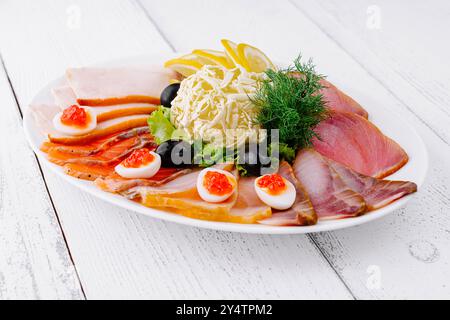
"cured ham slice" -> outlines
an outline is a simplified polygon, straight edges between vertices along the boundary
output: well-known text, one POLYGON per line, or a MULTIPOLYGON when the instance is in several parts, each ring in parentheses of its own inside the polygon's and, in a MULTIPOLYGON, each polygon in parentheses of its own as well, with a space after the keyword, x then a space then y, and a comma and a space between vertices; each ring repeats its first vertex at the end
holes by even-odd
POLYGON ((332 110, 344 112, 349 112, 357 114, 365 118, 368 118, 368 114, 366 110, 362 106, 349 96, 328 81, 323 79, 321 82, 324 87, 320 91, 326 103, 328 108, 332 110))
POLYGON ((304 188, 295 176, 292 167, 287 162, 282 161, 278 173, 293 184, 297 190, 295 202, 291 208, 283 211, 278 211, 274 210, 271 217, 263 220, 258 221, 258 223, 268 225, 287 226, 291 225, 296 226, 313 225, 317 223, 318 217, 304 188))
POLYGON ((55 131, 53 123, 53 119, 56 114, 61 111, 57 105, 51 104, 29 104, 30 113, 33 118, 35 124, 40 133, 44 135, 48 135, 50 133, 55 131))
POLYGON ((111 106, 100 107, 96 107, 93 111, 97 116, 97 121, 98 123, 117 118, 132 115, 146 115, 148 116, 159 107, 155 106, 157 105, 138 103, 132 103, 130 104, 126 104, 111 106))
POLYGON ((363 197, 349 188, 335 171, 329 165, 326 159, 317 152, 312 149, 305 149, 298 152, 293 166, 295 175, 300 182, 304 187, 309 196, 315 210, 320 220, 339 219, 357 216, 365 212, 367 208, 363 197))
POLYGON ((315 129, 319 137, 313 139, 313 147, 324 156, 347 166, 359 173, 377 178, 382 178, 389 175, 401 168, 408 161, 408 157, 405 151, 394 141, 386 136, 373 124, 364 118, 356 114, 351 113, 331 112, 330 117, 321 122, 315 129))
MULTIPOLYGON (((196 170, 177 178, 177 179, 169 182, 164 185, 157 188, 148 187, 146 188, 136 188, 135 190, 131 190, 131 192, 136 194, 141 193, 150 196, 182 197, 187 197, 196 191, 196 184, 198 176, 201 170, 196 170)), ((231 171, 234 165, 230 163, 222 163, 220 164, 216 164, 213 168, 231 171)))
MULTIPOLYGON (((217 203, 210 203, 203 200, 198 193, 194 183, 194 185, 180 195, 156 193, 156 188, 142 188, 140 191, 140 195, 141 203, 148 207, 170 208, 171 211, 185 216, 203 220, 222 221, 228 221, 229 213, 231 209, 235 204, 238 197, 238 192, 234 192, 232 196, 223 202, 217 203)), ((238 177, 236 169, 233 173, 238 180, 238 177)), ((177 179, 172 182, 176 183, 177 179)))
POLYGON ((130 103, 142 103, 159 104, 159 98, 162 91, 169 83, 170 79, 177 79, 177 74, 167 69, 148 66, 148 67, 139 66, 141 67, 96 68, 75 68, 67 70, 66 75, 69 85, 73 90, 79 104, 87 106, 103 106, 130 103))
MULTIPOLYGON (((144 203, 146 197, 158 196, 171 197, 188 197, 194 193, 196 188, 196 183, 200 170, 197 170, 184 175, 157 188, 155 188, 148 186, 144 188, 139 187, 128 190, 126 195, 131 198, 134 198, 138 196, 142 196, 144 203)), ((97 187, 98 186, 105 191, 112 192, 118 192, 114 189, 112 189, 106 184, 97 182, 97 187)))
MULTIPOLYGON (((147 103, 130 103, 128 104, 122 104, 110 106, 95 107, 92 111, 96 114, 98 123, 108 120, 116 118, 130 115, 145 114, 149 114, 158 108, 156 105, 147 103)), ((56 88, 52 90, 55 101, 59 108, 63 110, 70 107, 74 105, 79 105, 74 92, 73 92, 72 88, 68 86, 56 88)))
POLYGON ((406 181, 393 181, 377 179, 360 174, 351 169, 331 160, 328 160, 329 165, 337 172, 343 181, 349 188, 363 196, 369 210, 374 210, 383 207, 404 196, 417 191, 417 186, 415 183, 406 181))
MULTIPOLYGON (((156 187, 143 187, 133 188, 122 194, 130 198, 138 200, 145 206, 160 208, 166 210, 192 218, 207 220, 242 223, 254 223, 258 220, 270 217, 272 209, 260 201, 254 190, 254 178, 239 178, 237 192, 230 198, 224 202, 218 203, 208 203, 201 199, 197 192, 196 183, 200 171, 196 171, 184 175, 160 186, 156 187)), ((221 164, 214 167, 226 170, 231 170, 233 164, 221 164)), ((237 179, 238 177, 237 172, 233 171, 237 179)))
POLYGON ((70 145, 81 145, 89 143, 93 141, 115 133, 130 129, 141 127, 146 125, 148 117, 147 115, 131 115, 133 116, 128 116, 114 119, 103 122, 97 125, 95 130, 85 135, 79 136, 69 136, 57 134, 49 134, 48 137, 50 142, 63 144, 70 145))
POLYGON ((51 91, 56 105, 62 110, 63 110, 73 105, 78 105, 78 102, 76 96, 74 92, 70 86, 63 86, 61 87, 57 87, 52 89, 51 91))
POLYGON ((238 190, 238 197, 234 206, 229 213, 224 221, 239 223, 255 223, 259 220, 267 218, 271 216, 272 212, 271 208, 262 202, 257 195, 254 188, 254 184, 255 178, 251 177, 242 177, 239 179, 238 190))

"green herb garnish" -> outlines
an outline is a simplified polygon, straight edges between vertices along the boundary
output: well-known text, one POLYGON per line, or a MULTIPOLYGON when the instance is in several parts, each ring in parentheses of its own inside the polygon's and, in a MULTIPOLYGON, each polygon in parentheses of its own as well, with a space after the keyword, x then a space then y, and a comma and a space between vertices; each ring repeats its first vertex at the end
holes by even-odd
POLYGON ((169 116, 171 110, 162 106, 159 109, 152 112, 147 121, 148 122, 150 133, 154 136, 155 141, 158 145, 163 142, 171 139, 175 130, 175 128, 170 121, 169 116))
POLYGON ((285 147, 295 150, 310 146, 311 140, 316 134, 313 130, 315 126, 321 122, 326 116, 326 107, 322 96, 319 92, 323 88, 321 81, 324 77, 316 73, 314 65, 310 59, 307 63, 301 63, 301 55, 294 62, 294 66, 283 70, 272 70, 270 69, 265 72, 267 77, 259 83, 256 95, 252 98, 252 102, 259 108, 256 123, 267 129, 279 129, 279 133, 280 151, 289 151, 288 158, 292 158, 292 152, 285 147))

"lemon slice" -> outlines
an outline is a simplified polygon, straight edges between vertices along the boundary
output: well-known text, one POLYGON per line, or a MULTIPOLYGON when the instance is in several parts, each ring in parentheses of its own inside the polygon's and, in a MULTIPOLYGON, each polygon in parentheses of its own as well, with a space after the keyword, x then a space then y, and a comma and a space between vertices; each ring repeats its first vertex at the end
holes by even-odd
POLYGON ((248 67, 247 71, 256 72, 258 73, 263 72, 268 69, 275 69, 274 65, 266 55, 259 49, 244 43, 240 43, 237 47, 237 52, 240 58, 245 64, 248 67))
POLYGON ((191 54, 187 54, 180 57, 179 59, 192 61, 197 62, 203 66, 204 65, 208 65, 212 64, 210 60, 208 59, 193 53, 189 53, 191 54))
POLYGON ((175 58, 177 59, 172 59, 165 62, 164 67, 169 68, 179 73, 185 77, 187 77, 195 73, 199 70, 200 70, 203 65, 199 62, 195 60, 191 60, 179 58, 175 58))
POLYGON ((182 82, 178 79, 170 79, 169 82, 169 84, 174 84, 182 82))
POLYGON ((237 66, 241 66, 248 71, 250 71, 250 69, 245 60, 241 59, 237 51, 237 44, 229 40, 223 39, 220 41, 225 49, 225 53, 233 63, 237 66))
POLYGON ((225 53, 220 51, 207 49, 195 49, 197 50, 193 50, 192 54, 196 55, 202 58, 208 62, 204 64, 215 65, 220 65, 228 69, 234 68, 235 66, 233 62, 229 59, 225 53))

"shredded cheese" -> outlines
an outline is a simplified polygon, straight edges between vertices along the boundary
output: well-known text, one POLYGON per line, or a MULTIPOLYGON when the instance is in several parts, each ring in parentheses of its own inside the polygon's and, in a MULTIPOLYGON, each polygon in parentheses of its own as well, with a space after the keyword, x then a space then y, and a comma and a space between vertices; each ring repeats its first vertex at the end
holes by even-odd
MULTIPOLYGON (((214 65, 206 65, 197 72, 182 81, 176 98, 172 101, 171 116, 171 121, 178 129, 182 129, 191 139, 202 139, 217 146, 236 147, 257 135, 259 127, 252 123, 256 117, 256 108, 249 99, 256 91, 257 81, 263 78, 264 74, 248 72, 239 68, 229 69, 214 65)), ((259 135, 258 140, 264 138, 259 135)))

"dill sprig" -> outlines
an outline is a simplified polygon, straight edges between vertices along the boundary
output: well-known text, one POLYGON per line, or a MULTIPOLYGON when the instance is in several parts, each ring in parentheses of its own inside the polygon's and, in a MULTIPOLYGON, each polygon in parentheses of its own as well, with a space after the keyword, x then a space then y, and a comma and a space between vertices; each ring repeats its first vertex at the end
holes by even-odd
POLYGON ((301 63, 301 55, 299 55, 292 66, 282 70, 272 70, 270 69, 265 72, 267 77, 259 83, 256 94, 252 99, 253 103, 259 108, 256 123, 267 129, 279 129, 279 142, 288 146, 295 150, 306 147, 311 145, 311 140, 316 134, 313 130, 326 116, 326 107, 322 95, 318 92, 322 87, 321 81, 324 77, 316 72, 312 59, 305 63, 301 63))

